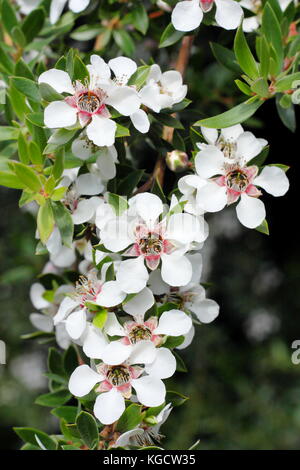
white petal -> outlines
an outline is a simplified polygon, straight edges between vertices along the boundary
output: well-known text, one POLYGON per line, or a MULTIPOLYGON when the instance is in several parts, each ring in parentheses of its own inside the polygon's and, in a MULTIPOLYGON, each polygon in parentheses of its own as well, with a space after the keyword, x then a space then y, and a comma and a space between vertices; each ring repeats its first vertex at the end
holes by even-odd
POLYGON ((159 379, 155 378, 151 376, 144 376, 137 379, 132 380, 131 384, 134 388, 136 392, 139 402, 148 407, 155 407, 161 405, 165 399, 166 391, 164 383, 159 379))
POLYGON ((102 181, 101 180, 97 175, 89 173, 80 174, 76 181, 75 185, 77 194, 80 195, 94 195, 99 194, 104 190, 104 186, 102 181))
POLYGON ((146 133, 149 131, 150 125, 149 119, 147 114, 144 110, 140 109, 137 110, 139 111, 137 111, 130 116, 132 123, 137 130, 142 133, 146 133))
POLYGON ((177 90, 181 88, 183 80, 180 72, 173 70, 169 70, 171 71, 164 72, 161 77, 160 81, 164 89, 172 93, 176 92, 177 90))
POLYGON ((197 202, 205 211, 212 212, 217 212, 223 209, 227 203, 226 186, 219 186, 217 183, 208 181, 206 185, 201 188, 197 190, 197 202))
POLYGON ((68 74, 68 73, 62 70, 56 69, 54 68, 44 72, 39 76, 38 83, 45 83, 49 85, 59 93, 68 92, 66 93, 74 94, 74 90, 71 79, 68 74))
POLYGON ((63 101, 53 101, 45 108, 44 115, 44 121, 45 125, 49 128, 62 128, 72 126, 76 124, 77 118, 77 110, 69 105, 63 101))
POLYGON ((180 336, 188 333, 188 332, 192 326, 192 322, 191 317, 186 314, 182 311, 174 309, 172 310, 166 311, 160 316, 158 327, 154 330, 154 334, 162 334, 172 336, 180 336))
POLYGON ((78 13, 86 9, 90 2, 90 0, 69 0, 69 9, 75 13, 78 13))
POLYGON ((262 150, 265 145, 265 141, 261 141, 261 140, 256 138, 252 133, 247 131, 242 133, 237 140, 237 151, 238 155, 242 156, 245 160, 247 162, 259 154, 262 150))
POLYGON ((172 13, 171 19, 173 25, 176 30, 183 31, 191 31, 195 29, 199 26, 201 22, 203 17, 203 13, 199 5, 199 0, 193 0, 191 1, 184 1, 177 3, 172 13))
POLYGON ((92 155, 92 146, 87 142, 85 138, 76 138, 72 143, 72 153, 78 158, 82 160, 86 160, 90 158, 92 155))
POLYGON ((144 340, 146 341, 140 341, 133 346, 132 349, 128 362, 131 364, 148 364, 152 363, 155 359, 157 351, 153 343, 150 341, 144 340))
POLYGON ((66 350, 70 346, 71 342, 71 340, 66 330, 65 325, 64 323, 59 323, 55 328, 55 335, 57 344, 63 349, 66 350))
POLYGON ((204 220, 202 217, 201 219, 190 214, 184 213, 179 213, 171 215, 169 219, 166 233, 165 237, 172 240, 176 240, 184 244, 189 243, 195 241, 202 242, 206 239, 206 234, 204 228, 204 220))
POLYGON ((99 374, 91 369, 88 365, 81 365, 75 369, 70 378, 69 383, 69 389, 71 393, 75 396, 81 397, 87 395, 93 388, 96 384, 104 380, 104 377, 99 374))
POLYGON ((223 171, 224 161, 224 155, 219 149, 212 145, 208 145, 205 149, 199 152, 198 153, 195 158, 195 164, 196 170, 199 176, 203 178, 209 178, 213 176, 223 174, 224 170, 223 171))
POLYGON ((90 324, 85 334, 83 345, 83 350, 85 354, 89 357, 93 359, 101 359, 104 350, 107 345, 107 342, 102 332, 97 328, 90 324))
POLYGON ((135 72, 137 70, 137 66, 135 62, 131 59, 126 57, 121 56, 110 60, 108 63, 109 66, 113 72, 116 78, 122 80, 122 81, 126 80, 126 84, 129 79, 135 72))
POLYGON ((215 0, 216 8, 216 13, 215 17, 217 24, 227 30, 236 29, 240 25, 243 15, 243 11, 240 5, 236 1, 230 0, 215 0))
POLYGON ((113 155, 113 154, 110 149, 115 147, 108 147, 102 149, 101 153, 97 159, 96 163, 99 169, 104 180, 107 181, 114 178, 116 175, 116 170, 115 161, 113 155))
POLYGON ((85 309, 83 309, 72 313, 68 316, 68 317, 66 321, 66 328, 67 332, 72 339, 79 339, 86 327, 86 316, 85 309))
POLYGON ((115 141, 115 135, 117 126, 115 121, 95 114, 92 118, 92 122, 87 126, 86 130, 88 138, 97 145, 101 147, 106 146, 112 146, 115 141))
POLYGON ((146 287, 136 295, 130 300, 124 304, 123 309, 125 312, 135 317, 143 318, 146 311, 150 309, 154 303, 155 299, 150 289, 146 287))
POLYGON ((35 308, 40 310, 41 309, 46 308, 51 304, 45 299, 44 299, 43 295, 46 291, 42 284, 38 283, 35 283, 31 286, 30 291, 30 298, 32 303, 35 308))
POLYGON ((91 64, 93 69, 96 73, 100 79, 105 80, 109 79, 111 75, 111 73, 110 68, 100 56, 93 54, 90 59, 91 64))
POLYGON ((191 328, 189 331, 185 336, 184 334, 185 338, 184 341, 179 346, 178 345, 176 349, 181 350, 186 348, 192 343, 195 333, 195 328, 193 324, 191 328))
POLYGON ((207 128, 203 126, 201 126, 201 132, 205 139, 207 143, 212 144, 212 145, 215 144, 218 138, 218 131, 217 129, 207 128))
POLYGON ((107 249, 113 252, 117 252, 123 250, 133 243, 133 238, 130 232, 130 228, 129 223, 126 217, 115 217, 109 220, 108 220, 101 232, 101 241, 107 249))
POLYGON ((106 103, 112 106, 120 113, 125 116, 129 116, 134 113, 139 109, 141 102, 138 93, 132 88, 125 86, 121 87, 116 87, 109 97, 106 99, 106 103))
POLYGON ((161 272, 162 278, 165 282, 171 286, 183 286, 187 284, 190 280, 192 276, 192 267, 190 261, 184 256, 175 256, 163 254, 162 257, 162 265, 161 272))
POLYGON ((78 302, 77 302, 69 297, 65 297, 61 303, 59 308, 56 314, 53 319, 54 321, 54 325, 58 324, 60 322, 65 319, 67 315, 79 305, 78 302))
POLYGON ((235 142, 238 138, 244 131, 242 126, 239 124, 232 126, 222 129, 221 130, 221 135, 226 141, 235 142))
POLYGON ((215 320, 219 314, 220 307, 219 306, 214 300, 210 299, 205 299, 201 301, 193 303, 191 310, 194 312, 201 323, 209 323, 215 320))
POLYGON ((95 213, 95 209, 93 204, 90 199, 84 199, 80 201, 79 202, 77 206, 77 207, 73 213, 72 216, 73 221, 75 225, 84 223, 88 221, 93 217, 95 213))
POLYGON ((158 219, 160 215, 163 211, 163 205, 161 199, 157 196, 153 194, 149 193, 143 193, 139 194, 134 198, 136 210, 140 217, 145 221, 147 225, 151 225, 158 219))
POLYGON ((200 253, 193 253, 195 254, 191 254, 187 255, 188 258, 192 265, 193 273, 191 281, 190 281, 189 285, 185 286, 184 290, 186 291, 190 288, 188 286, 194 286, 197 285, 198 288, 202 272, 203 265, 202 256, 200 253))
POLYGON ((134 428, 134 429, 127 431, 123 433, 118 437, 113 446, 114 447, 125 447, 129 445, 130 445, 130 439, 133 438, 133 439, 137 436, 141 436, 143 435, 145 431, 143 429, 139 428, 134 428))
POLYGON ((113 312, 109 312, 108 315, 104 328, 106 332, 109 336, 125 336, 125 332, 124 329, 118 321, 116 316, 113 312))
POLYGON ((150 288, 155 295, 162 295, 168 292, 169 290, 169 285, 162 280, 161 273, 159 269, 156 270, 151 272, 149 276, 149 280, 148 284, 150 288))
POLYGON ((51 24, 55 24, 59 18, 63 10, 65 5, 67 2, 67 0, 52 0, 51 2, 50 9, 50 13, 49 17, 50 21, 51 24))
POLYGON ((289 187, 289 181, 285 173, 281 168, 274 166, 266 166, 256 178, 252 183, 261 187, 270 194, 276 197, 282 196, 288 191, 289 187))
POLYGON ((126 292, 125 294, 121 289, 120 286, 117 281, 109 281, 104 283, 101 289, 101 291, 98 295, 96 301, 97 304, 108 308, 111 307, 121 304, 124 300, 126 296, 126 292))
POLYGON ((176 360, 174 356, 169 349, 161 347, 157 351, 156 357, 153 363, 145 366, 145 371, 153 377, 160 379, 166 379, 170 377, 175 373, 176 369, 176 360))
POLYGON ((46 332, 50 332, 53 331, 53 319, 47 315, 45 315, 37 313, 34 313, 30 314, 30 320, 33 326, 39 330, 46 332))
POLYGON ((143 104, 157 113, 160 112, 161 108, 162 108, 160 98, 160 90, 157 84, 153 83, 150 83, 142 88, 139 93, 140 98, 142 103, 143 104))
POLYGON ((258 17, 254 16, 250 16, 252 17, 248 17, 243 20, 243 31, 246 32, 252 32, 259 28, 259 24, 258 17))
POLYGON ((123 344, 122 342, 118 341, 111 341, 104 349, 102 355, 102 359, 105 364, 112 365, 117 365, 122 363, 126 361, 130 355, 132 350, 132 346, 131 345, 123 344))
POLYGON ((266 214, 264 203, 259 199, 253 197, 249 197, 247 194, 242 194, 241 199, 236 208, 237 216, 240 222, 245 226, 249 228, 256 228, 262 223, 265 218, 266 214))
POLYGON ((122 394, 114 388, 107 392, 103 393, 99 395, 96 399, 94 407, 94 414, 102 424, 108 425, 118 420, 122 414, 125 410, 125 402, 122 394))
POLYGON ((142 257, 139 257, 135 259, 126 260, 121 262, 115 277, 120 284, 122 290, 127 293, 136 293, 141 291, 146 285, 148 278, 148 272, 144 264, 144 261, 142 257))
POLYGON ((73 248, 69 248, 65 246, 62 246, 58 252, 55 252, 55 254, 51 254, 50 259, 51 261, 56 267, 61 268, 66 268, 71 266, 76 260, 76 256, 75 252, 73 248))

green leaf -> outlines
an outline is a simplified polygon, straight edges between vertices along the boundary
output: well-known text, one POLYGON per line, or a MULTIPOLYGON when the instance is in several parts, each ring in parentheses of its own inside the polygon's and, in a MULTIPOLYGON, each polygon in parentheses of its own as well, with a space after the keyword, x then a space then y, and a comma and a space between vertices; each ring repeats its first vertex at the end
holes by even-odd
POLYGON ((117 423, 116 430, 121 433, 123 433, 135 428, 136 427, 140 424, 142 420, 144 415, 141 410, 142 410, 142 406, 134 403, 127 407, 119 419, 117 423))
POLYGON ((189 399, 186 395, 185 397, 184 395, 174 391, 167 391, 165 400, 167 404, 168 403, 171 403, 173 407, 181 406, 184 403, 189 399))
POLYGON ((78 365, 78 356, 75 348, 74 345, 70 345, 68 349, 64 352, 63 357, 63 366, 64 370, 67 375, 68 376, 72 375, 71 374, 75 369, 78 365))
POLYGON ((30 113, 26 114, 26 118, 33 124, 38 127, 44 127, 44 113, 42 112, 33 112, 35 113, 30 113))
POLYGON ((52 168, 52 174, 57 181, 62 175, 64 168, 64 164, 65 154, 64 149, 61 150, 56 152, 55 155, 55 159, 54 164, 52 168))
POLYGON ((115 137, 118 138, 122 137, 126 137, 130 136, 130 134, 129 129, 117 123, 117 127, 115 137))
POLYGON ((74 230, 74 225, 71 214, 65 206, 60 202, 53 202, 52 200, 51 205, 53 212, 54 219, 59 229, 63 243, 68 247, 71 247, 72 245, 74 230))
POLYGON ((136 71, 130 78, 128 82, 128 85, 135 85, 138 90, 143 86, 147 79, 150 71, 150 66, 146 65, 145 65, 138 67, 136 71))
POLYGON ((60 352, 56 349, 54 347, 50 348, 49 347, 48 356, 48 369, 52 374, 56 374, 56 375, 65 377, 65 373, 63 365, 62 356, 60 352))
POLYGON ((291 132, 295 132, 296 128, 296 119, 294 106, 292 106, 288 108, 283 108, 280 104, 281 95, 277 95, 276 98, 276 106, 278 114, 280 118, 283 123, 291 132))
POLYGON ((146 34, 149 25, 149 21, 146 9, 141 1, 138 1, 134 8, 132 12, 132 22, 136 29, 142 33, 142 34, 146 34))
POLYGON ((33 141, 32 141, 30 142, 29 143, 29 153, 31 161, 34 165, 42 165, 43 163, 43 159, 41 151, 38 145, 33 141))
POLYGON ((269 96, 269 88, 267 80, 263 78, 260 78, 253 82, 253 83, 251 86, 251 90, 258 95, 265 98, 269 96))
POLYGON ((76 420, 77 428, 83 441, 89 449, 96 449, 98 445, 99 441, 99 433, 96 421, 94 417, 90 414, 84 411, 81 411, 76 420))
POLYGON ((184 128, 180 121, 172 116, 165 114, 160 113, 160 114, 153 113, 153 116, 157 122, 159 122, 165 126, 171 127, 175 129, 184 129, 184 128))
POLYGON ((18 26, 19 24, 18 20, 16 16, 15 11, 10 2, 6 0, 2 0, 1 7, 1 18, 3 25, 5 28, 8 34, 11 34, 11 32, 13 28, 18 26))
POLYGON ((48 199, 45 204, 41 206, 40 206, 37 218, 37 226, 41 241, 45 244, 52 232, 54 227, 54 219, 52 209, 48 199))
POLYGON ((24 189, 25 187, 21 180, 13 172, 7 171, 0 171, 0 185, 3 186, 10 188, 17 189, 24 189))
POLYGON ((78 41, 86 41, 94 38, 100 34, 100 33, 105 29, 98 25, 83 25, 74 30, 70 35, 70 37, 78 41))
POLYGON ((49 85, 45 83, 40 83, 39 85, 39 89, 41 97, 46 101, 48 102, 55 101, 59 100, 59 101, 64 99, 63 95, 62 95, 57 92, 49 85))
POLYGON ((31 70, 25 61, 21 58, 17 61, 17 62, 15 66, 15 75, 19 77, 22 77, 27 78, 34 81, 34 76, 31 70))
POLYGON ((122 195, 129 196, 127 197, 131 196, 134 190, 137 186, 141 179, 144 173, 144 170, 133 170, 128 176, 121 180, 117 187, 117 192, 122 195))
POLYGON ((45 13, 43 8, 37 8, 27 15, 24 20, 22 26, 22 30, 26 38, 27 42, 28 43, 29 43, 36 37, 43 27, 45 19, 45 13))
POLYGON ((14 162, 13 166, 16 174, 19 178, 22 183, 32 191, 37 193, 41 190, 42 186, 40 179, 38 177, 34 171, 34 170, 20 162, 14 162))
POLYGON ((269 235, 269 229, 267 220, 265 219, 259 226, 254 229, 264 234, 269 235))
POLYGON ((86 66, 78 55, 75 55, 74 60, 74 75, 75 79, 80 81, 82 82, 90 75, 86 66))
POLYGON ((172 352, 176 359, 176 370, 180 372, 187 372, 187 368, 183 360, 179 355, 177 352, 173 351, 172 352))
POLYGON ((40 103, 41 99, 41 98, 37 84, 33 81, 27 78, 21 77, 11 77, 11 82, 15 88, 23 94, 32 101, 40 103))
POLYGON ((276 54, 273 58, 275 62, 275 67, 274 74, 279 73, 281 69, 283 60, 283 52, 282 35, 280 25, 276 16, 272 8, 269 3, 266 3, 263 10, 261 31, 265 37, 267 42, 272 45, 274 49, 276 54))
POLYGON ((55 450, 57 449, 57 445, 55 441, 49 436, 45 433, 37 429, 28 427, 14 427, 13 429, 20 438, 25 442, 39 447, 39 441, 41 442, 44 447, 48 450, 55 450))
POLYGON ((16 43, 19 47, 23 48, 26 44, 26 39, 21 29, 17 26, 15 26, 11 31, 11 33, 10 34, 15 44, 16 43))
POLYGON ((269 45, 264 35, 260 39, 260 72, 263 78, 267 79, 269 74, 270 60, 270 50, 269 45))
POLYGON ((131 37, 128 33, 128 32, 123 29, 113 30, 113 37, 116 43, 125 54, 130 57, 134 54, 135 49, 135 45, 131 37))
POLYGON ((241 81, 242 80, 237 79, 236 81, 235 79, 235 83, 240 90, 246 95, 251 96, 253 96, 253 92, 252 92, 250 87, 246 83, 241 81))
POLYGON ((64 404, 68 401, 69 401, 72 396, 68 390, 64 389, 60 390, 57 390, 57 391, 41 395, 35 400, 35 404, 37 404, 43 406, 52 407, 56 407, 64 404))
POLYGON ((241 68, 250 78, 255 79, 259 77, 259 72, 257 64, 251 51, 245 38, 245 36, 242 27, 242 23, 237 30, 234 42, 234 50, 237 61, 241 68))
POLYGON ((10 57, 3 49, 0 44, 0 71, 4 72, 5 73, 12 74, 14 69, 14 65, 12 59, 11 61, 10 57))
POLYGON ((120 216, 124 211, 128 209, 128 204, 127 200, 123 197, 116 194, 110 193, 108 193, 108 203, 112 206, 115 211, 116 215, 120 216))
POLYGON ((166 28, 162 34, 161 38, 160 39, 159 48, 168 47, 174 44, 180 40, 183 37, 184 33, 176 30, 175 29, 172 24, 171 22, 166 28))
POLYGON ((93 325, 100 329, 102 329, 103 328, 105 324, 107 319, 108 313, 106 309, 102 309, 101 311, 96 313, 92 321, 93 325))
POLYGON ((293 82, 297 80, 300 80, 300 72, 297 72, 290 75, 284 77, 275 82, 275 87, 277 92, 283 92, 291 89, 292 87, 293 82))
POLYGON ((76 418, 78 411, 77 407, 71 406, 61 406, 51 410, 51 414, 61 419, 63 419, 68 423, 75 423, 76 418))
POLYGON ((220 64, 237 74, 241 74, 243 72, 242 71, 236 60, 235 55, 231 50, 219 44, 212 42, 211 41, 210 46, 215 57, 220 64))
POLYGON ((209 118, 198 121, 193 125, 197 126, 201 126, 220 129, 232 126, 243 122, 254 114, 259 107, 263 104, 263 101, 258 99, 257 97, 253 97, 235 107, 234 107, 229 110, 214 117, 209 118))
POLYGON ((14 140, 18 140, 19 135, 20 131, 18 128, 7 126, 0 126, 0 141, 14 140))

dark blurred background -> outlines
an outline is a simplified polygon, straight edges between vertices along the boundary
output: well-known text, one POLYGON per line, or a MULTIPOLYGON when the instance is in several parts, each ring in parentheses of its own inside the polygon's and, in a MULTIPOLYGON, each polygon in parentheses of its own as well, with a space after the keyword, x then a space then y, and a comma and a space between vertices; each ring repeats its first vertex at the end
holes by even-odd
MULTIPOLYGON (((300 338, 300 253, 298 229, 299 200, 298 193, 298 176, 300 169, 297 135, 286 129, 279 119, 273 101, 265 104, 245 126, 258 136, 266 138, 272 144, 267 163, 283 163, 291 166, 288 174, 292 186, 286 196, 279 198, 264 195, 270 231, 269 236, 242 227, 237 221, 234 207, 208 217, 211 235, 203 250, 205 266, 203 280, 212 284, 207 294, 221 305, 220 315, 214 323, 198 327, 192 346, 181 353, 189 369, 189 373, 176 373, 176 380, 169 380, 169 387, 191 397, 183 406, 174 410, 161 432, 167 436, 162 445, 169 449, 187 449, 200 438, 199 449, 298 449, 300 445, 300 365, 292 365, 291 358, 293 341, 300 338)), ((0 447, 4 449, 18 449, 21 444, 11 427, 28 425, 52 432, 57 432, 57 421, 46 408, 33 404, 36 395, 47 391, 46 366, 47 346, 20 339, 20 335, 33 330, 29 321, 29 314, 34 311, 29 299, 29 287, 41 270, 45 260, 35 255, 34 222, 30 214, 19 210, 17 191, 0 189, 0 271, 0 336, 7 344, 7 366, 0 365, 0 447)), ((202 37, 196 41, 186 79, 190 87, 189 95, 195 102, 193 108, 207 115, 214 115, 239 94, 232 86, 233 75, 215 63, 208 46, 202 47, 202 37)), ((218 37, 211 37, 218 42, 231 42, 232 36, 225 40, 222 32, 218 37)), ((163 49, 156 61, 163 64, 167 58, 163 49)), ((149 51, 142 51, 145 60, 153 54, 150 40, 149 51)), ((167 172, 166 184, 173 176, 167 172)))

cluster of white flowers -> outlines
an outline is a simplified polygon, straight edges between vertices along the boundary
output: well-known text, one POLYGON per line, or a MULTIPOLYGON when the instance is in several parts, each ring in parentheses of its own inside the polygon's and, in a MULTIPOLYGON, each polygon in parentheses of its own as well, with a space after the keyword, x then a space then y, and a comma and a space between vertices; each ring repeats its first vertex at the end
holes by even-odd
MULTIPOLYGON (((120 57, 110 60, 108 64, 98 55, 91 55, 91 63, 87 66, 89 73, 89 78, 83 83, 79 81, 73 84, 67 72, 57 69, 51 69, 41 74, 39 78, 39 83, 44 83, 49 85, 58 92, 69 94, 60 101, 52 101, 45 110, 44 121, 47 128, 67 128, 75 125, 79 121, 80 125, 85 128, 85 135, 91 142, 100 147, 114 145, 117 125, 111 115, 110 107, 123 116, 129 116, 134 127, 141 133, 149 132, 150 123, 147 114, 141 107, 143 105, 158 113, 164 108, 168 108, 183 100, 187 92, 187 87, 182 82, 182 75, 176 71, 170 71, 162 73, 159 66, 155 64, 151 66, 146 82, 143 87, 138 91, 135 86, 129 86, 128 82, 137 69, 136 63, 131 59, 124 57, 120 57)), ((88 158, 88 150, 79 158, 88 158)))
POLYGON ((276 197, 284 195, 288 191, 289 182, 284 170, 277 165, 268 165, 263 167, 260 173, 257 165, 250 163, 263 149, 267 144, 266 140, 257 138, 250 132, 244 131, 241 125, 237 125, 221 130, 220 134, 216 129, 200 128, 207 143, 198 143, 199 150, 195 158, 195 166, 196 174, 186 176, 179 180, 178 186, 183 195, 182 199, 187 201, 186 210, 193 213, 218 212, 226 206, 239 201, 236 207, 237 217, 244 226, 254 229, 263 223, 266 213, 264 204, 259 198, 262 194, 258 187, 262 188, 268 193, 276 197))

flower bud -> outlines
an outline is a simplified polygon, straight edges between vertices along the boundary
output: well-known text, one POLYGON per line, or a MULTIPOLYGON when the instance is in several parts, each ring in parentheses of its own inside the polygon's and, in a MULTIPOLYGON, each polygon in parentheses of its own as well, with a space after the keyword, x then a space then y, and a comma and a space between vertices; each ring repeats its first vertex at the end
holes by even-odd
POLYGON ((166 163, 168 167, 171 171, 177 172, 181 172, 185 170, 188 166, 189 161, 186 153, 182 151, 178 150, 173 150, 172 152, 168 152, 166 158, 166 163))

